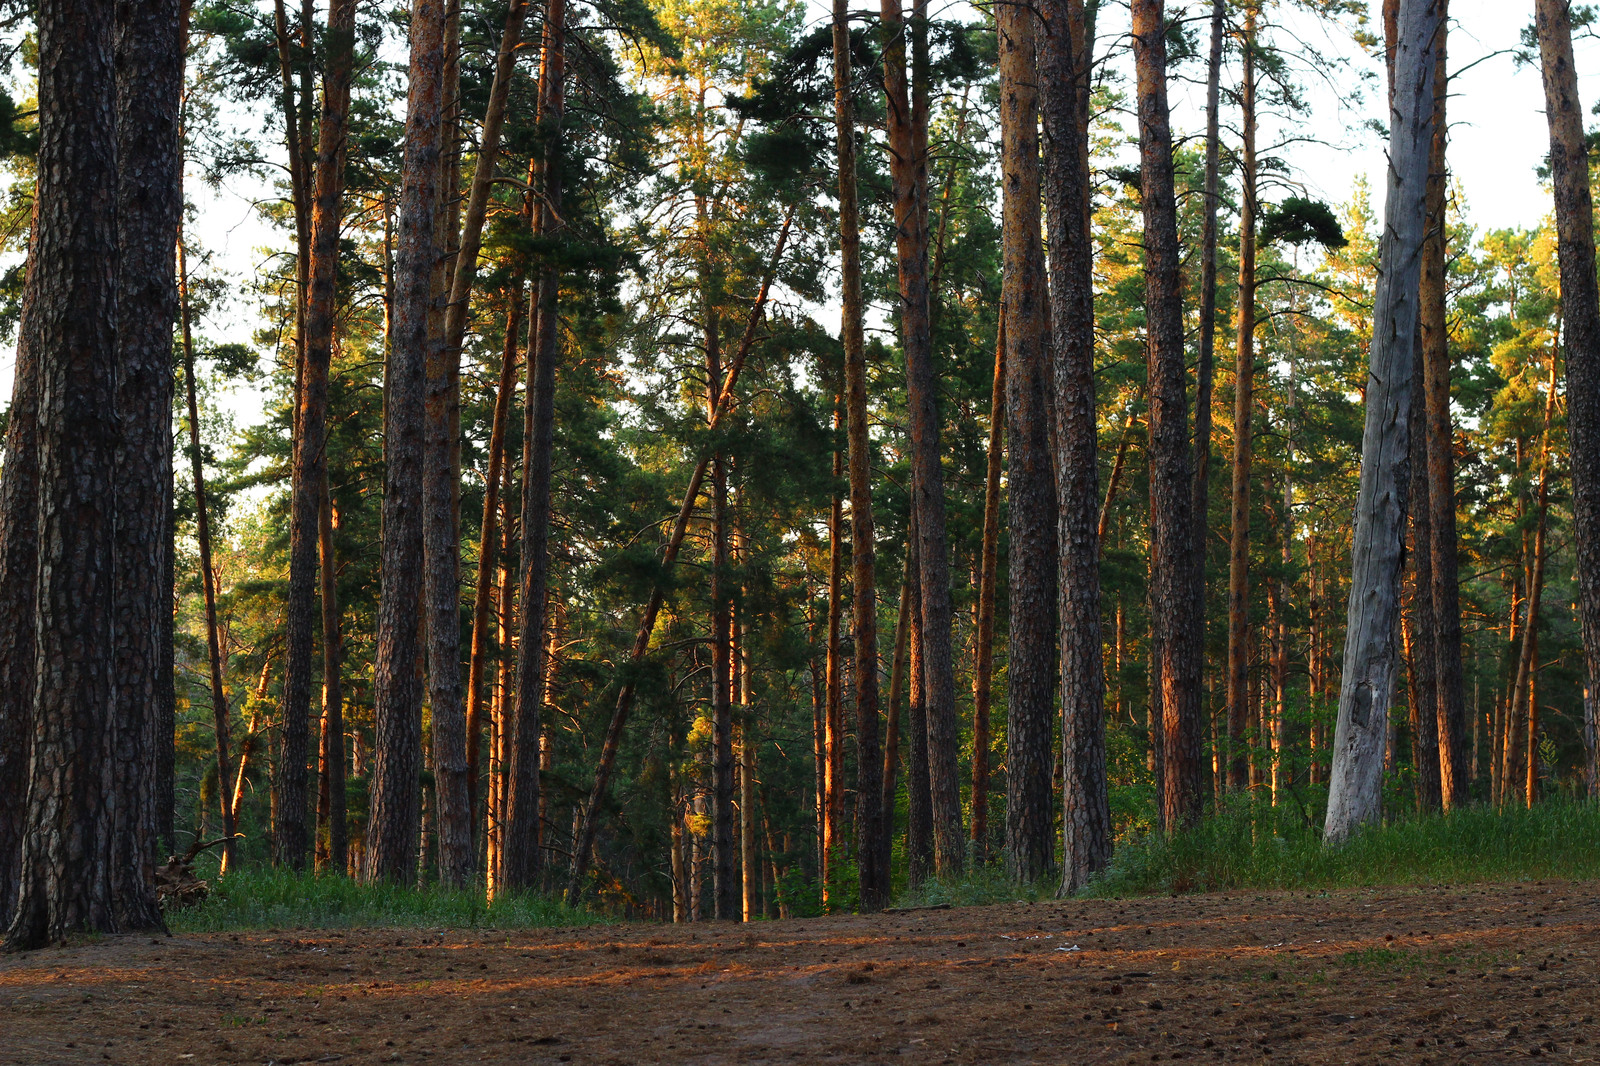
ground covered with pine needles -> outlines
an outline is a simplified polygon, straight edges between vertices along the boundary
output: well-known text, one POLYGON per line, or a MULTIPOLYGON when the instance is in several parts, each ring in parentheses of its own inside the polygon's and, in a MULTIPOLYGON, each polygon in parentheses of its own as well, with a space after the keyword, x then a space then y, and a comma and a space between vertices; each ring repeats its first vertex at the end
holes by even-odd
POLYGON ((183 932, 171 937, 110 938, 0 959, 0 1061, 7 1063, 578 1063, 1123 1063, 1167 1061, 1271 1063, 1600 1061, 1600 883, 1549 880, 1506 884, 1053 900, 756 923, 675 926, 635 923, 515 929, 339 928, 290 932, 183 932))

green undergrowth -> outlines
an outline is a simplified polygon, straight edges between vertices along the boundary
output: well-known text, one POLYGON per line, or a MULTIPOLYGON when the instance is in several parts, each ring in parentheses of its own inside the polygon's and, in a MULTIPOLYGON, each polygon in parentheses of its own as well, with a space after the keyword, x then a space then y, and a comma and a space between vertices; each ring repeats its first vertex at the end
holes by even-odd
MULTIPOLYGON (((1445 814, 1411 814, 1362 830, 1340 847, 1325 846, 1318 825, 1293 809, 1241 803, 1208 816, 1197 829, 1168 837, 1151 833, 1119 841, 1110 868, 1080 894, 1092 897, 1129 897, 1143 895, 1285 889, 1335 890, 1348 888, 1530 881, 1544 879, 1600 879, 1600 805, 1553 798, 1531 810, 1521 808, 1499 811, 1480 805, 1445 814)), ((998 865, 972 867, 959 878, 933 879, 895 894, 895 907, 975 906, 1052 898, 1058 885, 1053 879, 1023 885, 1009 879, 998 865)))
POLYGON ((1564 878, 1577 879, 1600 878, 1600 806, 1555 798, 1530 810, 1519 808, 1501 811, 1479 805, 1444 814, 1413 815, 1361 830, 1341 846, 1324 846, 1319 826, 1281 808, 1240 806, 1206 819, 1197 829, 1168 837, 1152 834, 1119 845, 1109 870, 1089 887, 1088 895, 1111 896, 1263 889, 1331 889, 1394 885, 1426 885, 1564 878))
POLYGON ((568 905, 555 898, 532 894, 509 896, 486 905, 482 890, 450 890, 431 885, 421 889, 389 883, 367 884, 341 877, 247 869, 210 882, 211 891, 202 904, 166 915, 173 932, 206 932, 273 929, 415 928, 467 928, 508 929, 579 926, 606 923, 606 918, 568 905))

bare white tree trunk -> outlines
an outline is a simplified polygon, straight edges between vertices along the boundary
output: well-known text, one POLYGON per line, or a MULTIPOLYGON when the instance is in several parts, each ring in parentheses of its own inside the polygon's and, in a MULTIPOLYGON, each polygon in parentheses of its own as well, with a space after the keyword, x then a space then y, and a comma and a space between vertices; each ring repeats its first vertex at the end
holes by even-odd
POLYGON ((1432 121, 1432 81, 1440 18, 1440 0, 1401 0, 1396 50, 1387 193, 1371 347, 1361 471, 1355 521, 1347 632, 1325 832, 1327 842, 1343 841, 1356 827, 1379 818, 1385 735, 1396 664, 1395 622, 1398 614, 1406 507, 1411 373, 1416 350, 1421 253, 1426 219, 1425 203, 1432 121))

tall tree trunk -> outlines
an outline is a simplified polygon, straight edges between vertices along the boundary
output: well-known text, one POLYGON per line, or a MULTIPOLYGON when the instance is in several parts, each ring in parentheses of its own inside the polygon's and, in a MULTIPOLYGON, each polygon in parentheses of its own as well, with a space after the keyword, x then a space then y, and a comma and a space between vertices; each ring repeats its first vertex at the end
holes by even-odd
POLYGON ((922 649, 936 869, 941 876, 958 875, 964 863, 965 845, 961 824, 958 742, 951 635, 952 616, 943 475, 940 459, 936 372, 933 364, 928 260, 926 26, 925 0, 914 0, 910 27, 903 18, 901 0, 882 0, 881 15, 885 38, 884 56, 891 177, 893 186, 901 328, 907 375, 908 419, 913 471, 913 507, 918 515, 922 649), (913 41, 913 78, 907 79, 907 29, 913 41))
POLYGON ((502 483, 505 479, 506 436, 518 372, 518 344, 523 315, 524 286, 520 278, 511 290, 487 456, 484 505, 480 527, 479 559, 474 592, 472 631, 466 699, 466 721, 469 804, 474 813, 478 808, 480 741, 482 734, 482 709, 491 657, 492 594, 499 563, 499 518, 502 483))
MULTIPOLYGON (((1453 439, 1450 399, 1451 360, 1446 312, 1447 175, 1446 163, 1448 75, 1446 62, 1447 20, 1440 25, 1433 88, 1433 124, 1427 196, 1430 228, 1424 245, 1420 289, 1421 317, 1421 349, 1426 385, 1427 496, 1415 504, 1430 509, 1432 599, 1435 640, 1436 733, 1438 739, 1442 805, 1448 810, 1467 803, 1472 772, 1468 758, 1463 681, 1461 614, 1459 601, 1453 439)), ((1447 17, 1448 1, 1441 0, 1441 18, 1447 17)))
POLYGON ((1245 729, 1248 717, 1249 555, 1250 525, 1250 482, 1253 451, 1255 340, 1257 173, 1256 146, 1257 119, 1255 54, 1258 6, 1252 2, 1245 7, 1241 90, 1242 132, 1239 275, 1238 284, 1228 612, 1228 741, 1230 749, 1229 787, 1242 792, 1249 784, 1245 729))
POLYGON ((892 854, 888 843, 893 838, 898 784, 897 776, 900 760, 902 705, 907 682, 912 603, 909 592, 911 554, 908 549, 904 562, 899 597, 887 713, 881 782, 884 846, 879 855, 881 883, 888 884, 892 873, 892 854))
MULTIPOLYGON (((1105 678, 1101 638, 1100 527, 1094 373, 1093 245, 1090 236, 1091 193, 1088 146, 1095 12, 1080 0, 1047 0, 1042 10, 1046 30, 1040 43, 1041 109, 1045 141, 1044 193, 1049 231, 1071 236, 1052 247, 1049 264, 1055 408, 1059 431, 1054 467, 1058 500, 1059 629, 1062 696, 1063 892, 1074 892, 1110 861, 1112 839, 1107 784, 1104 727, 1105 678)), ((1022 870, 1021 855, 1013 860, 1013 871, 1022 870)))
MULTIPOLYGON (((1410 634, 1412 657, 1413 764, 1417 775, 1419 807, 1430 812, 1441 806, 1440 753, 1437 713, 1438 701, 1435 671, 1439 660, 1433 598, 1431 511, 1429 499, 1425 356, 1420 347, 1413 361, 1411 381, 1410 421, 1414 429, 1410 439, 1408 508, 1411 520, 1410 558, 1413 564, 1414 582, 1406 624, 1410 634)), ((1425 243, 1423 281, 1427 281, 1425 243)), ((1423 298, 1428 294, 1425 285, 1421 290, 1423 298)))
POLYGON ((921 885, 935 870, 932 800, 930 784, 925 680, 921 626, 921 568, 915 556, 917 540, 913 517, 911 565, 908 574, 910 610, 908 636, 908 694, 907 723, 909 730, 909 750, 907 760, 908 812, 905 847, 909 885, 914 888, 921 885))
MULTIPOLYGON (((823 816, 821 828, 821 897, 824 910, 828 909, 832 897, 831 884, 838 856, 843 794, 843 724, 841 664, 839 650, 843 603, 842 502, 836 488, 831 500, 828 524, 829 540, 828 604, 825 635, 825 683, 822 750, 823 758, 823 816)), ((833 452, 832 475, 836 487, 842 476, 842 455, 837 450, 833 452)), ((836 402, 834 422, 835 435, 840 427, 841 412, 836 402)))
POLYGON ((460 349, 446 342, 447 310, 454 269, 460 202, 457 196, 460 152, 460 0, 445 0, 436 220, 434 240, 438 253, 431 282, 425 359, 422 522, 424 541, 424 628, 427 646, 427 687, 432 729, 431 746, 438 841, 438 877, 446 887, 463 887, 470 875, 474 850, 468 780, 466 727, 461 676, 459 498, 460 349))
POLYGON ((1575 527, 1574 536, 1578 558, 1579 611, 1584 645, 1584 730, 1589 797, 1600 798, 1600 283, 1596 279, 1593 214, 1583 116, 1572 53, 1570 11, 1566 0, 1536 0, 1536 21, 1551 143, 1550 156, 1554 190, 1561 280, 1562 312, 1566 337, 1566 388, 1575 527))
MULTIPOLYGON (((284 784, 278 803, 278 860, 296 870, 304 867, 307 852, 303 736, 294 743, 300 746, 298 761, 287 766, 290 727, 305 732, 309 709, 321 517, 327 479, 328 388, 337 300, 337 276, 348 118, 353 72, 355 0, 336 0, 329 7, 328 46, 310 228, 310 260, 303 319, 303 348, 295 419, 297 433, 293 464, 285 699, 285 747, 280 759, 279 775, 284 784)), ((323 581, 323 593, 328 593, 332 582, 323 581)), ((324 633, 325 660, 330 638, 324 633)))
POLYGON ((879 694, 875 560, 875 528, 871 489, 872 448, 867 401, 857 171, 847 0, 834 0, 832 36, 841 256, 841 336, 844 348, 844 391, 848 428, 854 664, 857 760, 856 826, 861 909, 870 912, 882 909, 889 901, 889 838, 881 795, 883 781, 879 766, 879 694))
MULTIPOLYGON (((1205 622, 1205 578, 1209 508, 1209 480, 1212 448, 1214 360, 1216 324, 1217 262, 1220 153, 1220 79, 1225 28, 1225 0, 1212 0, 1211 33, 1207 72, 1207 127, 1205 147, 1204 193, 1205 201, 1201 241, 1202 273, 1199 315, 1199 344, 1196 375, 1194 450, 1192 576, 1196 615, 1205 622)), ((1219 760, 1218 777, 1226 775, 1219 760)), ((1254 151, 1252 124, 1251 156, 1254 151)))
POLYGON ((1555 351, 1553 346, 1550 356, 1550 368, 1538 467, 1538 486, 1535 501, 1534 537, 1521 645, 1519 651, 1507 735, 1507 766, 1515 770, 1510 787, 1519 790, 1530 810, 1536 802, 1538 779, 1538 711, 1535 695, 1536 689, 1538 634, 1545 567, 1549 486, 1550 436, 1556 404, 1555 351), (1521 752, 1524 721, 1526 737, 1525 760, 1521 752))
MULTIPOLYGON (((117 506, 126 500, 117 489, 120 447, 147 438, 152 411, 128 410, 126 436, 119 414, 119 246, 118 112, 114 41, 132 41, 107 0, 44 0, 38 10, 39 128, 37 207, 24 327, 38 359, 38 508, 40 565, 35 610, 36 676, 32 714, 33 733, 18 894, 6 944, 12 950, 35 948, 79 932, 115 932, 162 928, 149 859, 118 839, 134 828, 117 809, 148 790, 148 759, 130 765, 128 745, 146 734, 142 713, 119 698, 117 506)), ((176 54, 177 22, 169 35, 153 34, 147 45, 164 59, 176 54)), ((155 259, 142 265, 158 278, 175 245, 175 230, 155 259)), ((156 465, 158 456, 125 456, 156 465)), ((163 201, 177 192, 156 186, 163 201)))
POLYGON ((1042 239, 1039 121, 1039 71, 1036 56, 1036 17, 1031 9, 1005 4, 996 11, 999 38, 1003 185, 1003 286, 1006 419, 1008 426, 1009 558, 1008 580, 1010 607, 1007 706, 1007 849, 1013 875, 1031 881, 1043 877, 1053 865, 1051 786, 1058 572, 1056 483, 1052 460, 1051 393, 1055 384, 1048 337, 1048 295, 1042 239))
MULTIPOLYGON (((719 455, 713 465, 713 579, 712 584, 713 642, 712 802, 713 914, 717 920, 734 920, 739 913, 735 862, 735 776, 733 732, 733 606, 729 576, 730 565, 727 461, 719 455)), ((836 750, 843 742, 837 731, 832 738, 836 750)))
POLYGON ((1133 25, 1142 167, 1142 194, 1145 222, 1146 298, 1149 359, 1151 521, 1155 616, 1160 652, 1158 664, 1163 709, 1164 819, 1169 832, 1196 824, 1200 814, 1200 645, 1189 574, 1193 501, 1187 426, 1182 312, 1171 135, 1166 86, 1166 25, 1163 0, 1133 0, 1133 25))
POLYGON ((986 469, 983 521, 975 621, 973 685, 974 691, 972 779, 972 836, 975 862, 987 864, 989 765, 991 738, 990 721, 993 678, 993 655, 1003 450, 1006 402, 1006 321, 1005 304, 1003 296, 998 320, 986 469))
POLYGON ((201 572, 218 777, 218 797, 224 842, 220 873, 227 874, 236 864, 235 827, 233 808, 227 784, 231 777, 229 766, 229 710, 224 684, 224 659, 218 634, 216 575, 212 560, 212 548, 199 427, 194 350, 191 325, 185 250, 180 229, 177 245, 181 335, 189 426, 189 455, 196 502, 196 534, 201 572))
MULTIPOLYGON (((517 661, 517 685, 510 750, 511 762, 502 885, 512 892, 536 887, 543 866, 538 813, 541 788, 538 763, 547 666, 548 585, 555 385, 561 347, 558 301, 560 273, 548 259, 540 265, 536 289, 536 306, 531 310, 527 389, 525 398, 522 514, 521 609, 517 661)), ((543 33, 538 117, 543 143, 541 196, 535 203, 535 232, 548 239, 562 227, 562 168, 566 38, 566 0, 548 0, 543 33)))
POLYGON ((749 623, 739 626, 735 661, 738 671, 738 700, 740 708, 739 769, 739 812, 742 921, 755 921, 761 914, 761 870, 759 848, 756 832, 756 794, 758 766, 756 716, 752 695, 753 681, 749 623))
MULTIPOLYGON (((292 457, 293 491, 284 691, 278 762, 273 784, 274 859, 293 869, 303 869, 308 853, 307 810, 307 773, 315 585, 317 481, 306 481, 304 463, 324 461, 320 445, 308 450, 314 455, 302 457, 302 422, 306 413, 305 387, 313 214, 311 200, 313 175, 303 108, 310 100, 297 98, 294 74, 305 66, 296 59, 284 0, 274 0, 275 29, 281 81, 280 105, 284 124, 296 237, 295 309, 294 314, 295 377, 292 457)), ((306 96, 310 87, 302 83, 300 97, 306 96)))
MULTIPOLYGON (((566 893, 570 902, 578 902, 596 838, 602 805, 608 793, 610 777, 636 691, 636 680, 631 676, 623 681, 604 739, 591 790, 574 842, 572 872, 566 893)), ((772 283, 783 255, 795 213, 792 206, 788 211, 750 313, 740 345, 726 371, 722 390, 706 429, 712 435, 730 407, 733 390, 754 341, 756 331, 763 318, 772 283)), ((673 569, 709 466, 710 456, 701 457, 693 471, 664 551, 661 566, 664 579, 673 569)), ((664 598, 664 586, 657 583, 644 607, 629 658, 630 669, 636 670, 645 657, 664 598)))
POLYGON ((1384 741, 1395 677, 1394 637, 1402 563, 1405 511, 1402 505, 1409 443, 1411 369, 1416 350, 1421 247, 1426 223, 1426 177, 1431 138, 1433 66, 1440 14, 1436 0, 1403 0, 1399 10, 1384 234, 1375 304, 1359 491, 1356 506, 1347 630, 1325 836, 1334 843, 1380 815, 1384 741))
POLYGON ((409 883, 415 872, 421 811, 419 786, 422 765, 419 607, 423 581, 423 498, 425 370, 433 269, 438 253, 436 225, 439 194, 444 20, 439 0, 412 0, 411 52, 395 287, 393 339, 385 385, 386 412, 382 568, 374 683, 376 735, 365 878, 409 883))
POLYGON ((117 871, 119 922, 126 928, 160 927, 161 917, 150 896, 159 844, 156 770, 173 743, 174 709, 163 700, 174 603, 167 556, 171 545, 173 330, 177 315, 175 255, 182 206, 179 131, 184 64, 182 18, 178 0, 152 0, 146 3, 117 5, 115 33, 116 218, 116 402, 121 431, 115 458, 114 622, 116 641, 117 738, 114 758, 119 766, 112 859, 117 871))

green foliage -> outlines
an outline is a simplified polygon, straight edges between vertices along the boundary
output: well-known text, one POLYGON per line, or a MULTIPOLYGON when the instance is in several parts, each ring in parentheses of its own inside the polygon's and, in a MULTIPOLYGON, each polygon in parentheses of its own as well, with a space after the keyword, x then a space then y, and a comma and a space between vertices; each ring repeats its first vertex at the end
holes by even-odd
POLYGON ((908 888, 894 898, 894 907, 901 908, 963 907, 1019 902, 1033 902, 1054 897, 1057 886, 1055 882, 1044 880, 1032 884, 1016 882, 1007 876, 1003 868, 997 865, 978 866, 970 864, 962 876, 956 879, 928 878, 916 889, 908 888))
POLYGON ((584 910, 570 907, 555 897, 531 894, 503 897, 486 906, 481 890, 448 890, 433 886, 421 888, 390 883, 367 884, 340 877, 251 869, 237 872, 212 882, 209 897, 196 907, 167 914, 168 923, 174 932, 211 932, 253 929, 430 928, 518 929, 580 926, 604 923, 607 919, 584 910))
POLYGON ((1206 819, 1197 830, 1168 837, 1151 835, 1121 844, 1107 873, 1090 887, 1089 895, 1107 896, 1265 889, 1334 889, 1383 885, 1419 885, 1600 877, 1600 806, 1555 799, 1534 807, 1499 811, 1481 806, 1440 814, 1405 817, 1363 830, 1341 847, 1324 846, 1319 825, 1285 809, 1240 803, 1206 819))

